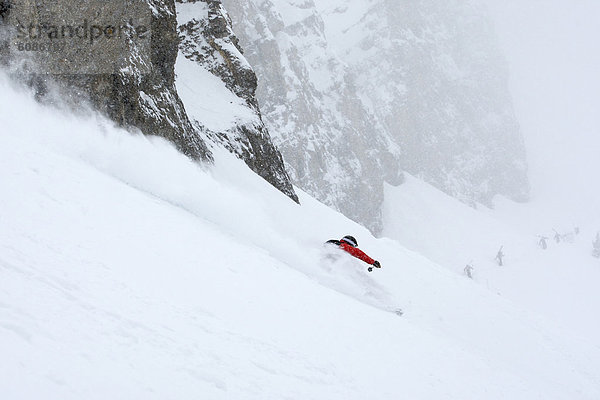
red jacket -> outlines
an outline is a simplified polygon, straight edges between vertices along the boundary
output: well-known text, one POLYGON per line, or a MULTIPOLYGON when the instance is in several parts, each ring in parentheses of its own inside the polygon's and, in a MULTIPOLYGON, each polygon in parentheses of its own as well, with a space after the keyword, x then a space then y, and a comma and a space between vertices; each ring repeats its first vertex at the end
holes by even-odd
POLYGON ((354 247, 344 242, 341 242, 339 246, 339 247, 353 256, 365 262, 370 265, 373 265, 375 262, 375 260, 371 258, 365 253, 363 251, 356 247, 354 247))

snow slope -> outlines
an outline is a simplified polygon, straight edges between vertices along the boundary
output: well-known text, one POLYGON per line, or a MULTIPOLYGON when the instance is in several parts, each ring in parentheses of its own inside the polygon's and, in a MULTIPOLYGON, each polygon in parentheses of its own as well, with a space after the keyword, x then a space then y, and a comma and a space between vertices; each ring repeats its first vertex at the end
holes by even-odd
POLYGON ((411 249, 430 258, 457 274, 462 274, 467 263, 475 268, 475 281, 483 286, 560 324, 597 343, 600 336, 600 322, 594 317, 600 305, 600 293, 597 286, 600 281, 600 261, 591 256, 592 242, 600 225, 594 204, 583 201, 580 207, 567 212, 563 204, 537 197, 529 204, 517 204, 500 197, 496 199, 496 210, 491 210, 479 205, 478 209, 471 208, 422 181, 407 174, 406 183, 398 187, 387 186, 385 191, 384 214, 384 235, 398 240, 411 249), (502 245, 505 256, 503 268, 498 266, 495 256, 502 245), (539 242, 542 235, 547 237, 547 250, 542 249, 539 242), (554 241, 555 231, 563 235, 559 244, 554 241), (576 225, 581 230, 577 236, 574 232, 576 225))
POLYGON ((0 115, 5 123, 0 134, 0 279, 0 390, 3 399, 183 399, 194 397, 213 399, 397 399, 596 399, 600 397, 600 351, 597 345, 580 339, 388 239, 374 239, 366 230, 300 192, 302 207, 295 204, 226 152, 215 152, 215 166, 206 169, 188 160, 162 139, 125 133, 97 116, 78 117, 39 106, 0 76, 0 115), (369 275, 359 263, 341 256, 338 261, 327 261, 321 242, 348 233, 355 234, 366 251, 380 260, 384 268, 369 275), (406 313, 401 318, 391 311, 400 305, 406 313))

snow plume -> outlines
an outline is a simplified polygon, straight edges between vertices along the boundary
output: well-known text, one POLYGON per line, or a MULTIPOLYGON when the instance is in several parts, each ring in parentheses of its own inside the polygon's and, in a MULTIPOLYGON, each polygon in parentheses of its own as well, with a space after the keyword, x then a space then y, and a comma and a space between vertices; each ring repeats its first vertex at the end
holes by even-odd
POLYGON ((470 280, 466 280, 388 239, 375 239, 366 230, 299 191, 302 206, 295 204, 226 151, 215 151, 215 165, 202 167, 186 158, 164 139, 127 133, 99 116, 77 116, 44 107, 0 77, 0 181, 4 185, 0 205, 0 382, 3 399, 105 399, 109 398, 182 399, 193 397, 216 399, 399 399, 596 399, 600 397, 600 354, 597 345, 545 321, 470 280), (337 259, 327 263, 322 241, 350 234, 357 238, 362 249, 379 260, 384 267, 369 274, 365 265, 340 252, 337 259), (399 307, 405 312, 401 318, 392 311, 399 307))

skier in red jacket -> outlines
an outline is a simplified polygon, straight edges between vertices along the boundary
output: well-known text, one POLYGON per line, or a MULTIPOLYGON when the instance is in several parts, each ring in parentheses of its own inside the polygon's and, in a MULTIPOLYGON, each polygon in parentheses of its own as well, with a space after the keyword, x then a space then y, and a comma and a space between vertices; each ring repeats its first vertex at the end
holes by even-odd
POLYGON ((369 272, 372 272, 374 266, 376 268, 381 268, 381 264, 377 261, 368 256, 368 255, 358 248, 358 244, 356 239, 352 236, 348 235, 339 240, 329 240, 325 243, 333 244, 337 246, 351 255, 361 260, 370 265, 368 269, 369 272))

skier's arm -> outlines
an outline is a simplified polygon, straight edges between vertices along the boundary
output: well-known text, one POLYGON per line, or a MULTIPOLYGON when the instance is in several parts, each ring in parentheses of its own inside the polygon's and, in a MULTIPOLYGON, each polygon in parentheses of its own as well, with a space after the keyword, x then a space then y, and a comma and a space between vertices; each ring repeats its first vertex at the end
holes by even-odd
POLYGON ((353 256, 361 260, 370 265, 374 265, 375 264, 375 260, 370 257, 360 249, 353 247, 344 243, 342 243, 344 250, 351 254, 353 256))

